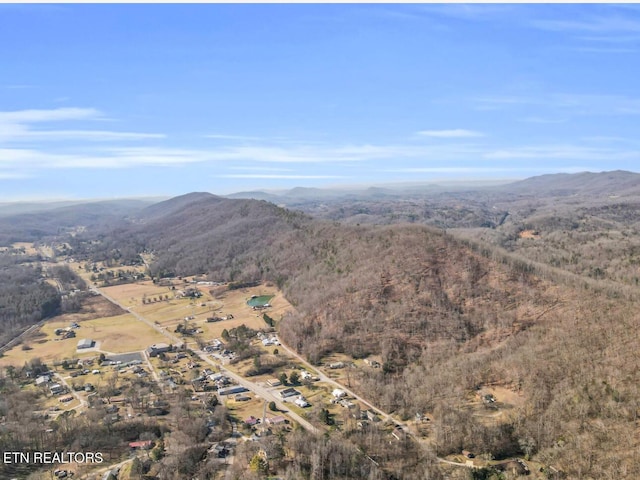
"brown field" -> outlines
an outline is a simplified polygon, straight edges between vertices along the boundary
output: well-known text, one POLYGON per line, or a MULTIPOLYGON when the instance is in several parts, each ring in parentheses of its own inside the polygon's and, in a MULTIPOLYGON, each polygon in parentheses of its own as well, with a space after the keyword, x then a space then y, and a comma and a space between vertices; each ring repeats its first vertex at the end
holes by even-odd
MULTIPOLYGON (((225 399, 224 403, 230 414, 237 418, 238 421, 243 422, 250 416, 253 416, 257 418, 262 418, 264 409, 264 401, 250 392, 245 392, 246 395, 252 398, 248 401, 238 402, 234 400, 235 395, 228 396, 231 398, 225 399)), ((267 409, 267 415, 275 413, 267 409)))
POLYGON ((167 342, 167 338, 158 332, 129 314, 119 316, 107 319, 91 321, 88 329, 91 333, 88 337, 101 342, 101 350, 116 353, 120 353, 141 350, 152 344, 156 343, 167 342))
POLYGON ((81 328, 76 330, 77 337, 60 341, 53 331, 58 328, 65 328, 69 326, 69 319, 53 320, 46 323, 41 327, 40 331, 44 336, 26 342, 33 350, 23 351, 21 344, 7 352, 0 360, 0 366, 13 365, 21 365, 35 358, 48 362, 70 358, 83 358, 95 356, 99 353, 92 349, 78 351, 76 347, 79 340, 83 338, 90 338, 98 343, 98 348, 102 351, 114 353, 121 353, 141 350, 154 343, 165 342, 167 338, 145 324, 139 321, 131 313, 115 316, 82 321, 81 328))
POLYGON ((186 318, 194 315, 195 319, 189 321, 191 325, 203 330, 202 338, 206 340, 220 337, 223 330, 237 327, 243 324, 250 328, 261 329, 268 327, 261 316, 266 312, 277 322, 290 305, 274 286, 261 286, 226 292, 214 299, 209 292, 210 286, 196 286, 203 295, 198 299, 183 298, 179 299, 173 298, 174 292, 168 287, 162 287, 155 285, 150 281, 136 283, 103 288, 106 294, 151 321, 172 331, 186 318), (276 295, 271 301, 272 307, 262 311, 255 311, 245 303, 254 295, 276 295), (234 319, 207 324, 206 319, 212 316, 225 316, 232 313, 234 319), (141 299, 145 296, 151 299, 170 294, 170 299, 144 304, 141 299))
POLYGON ((158 286, 149 281, 125 284, 107 287, 103 288, 104 293, 122 304, 126 306, 139 307, 143 306, 142 299, 146 294, 146 297, 151 299, 160 296, 169 295, 172 299, 174 292, 168 287, 158 286))
POLYGON ((12 245, 13 248, 16 249, 24 248, 25 252, 25 254, 30 255, 36 255, 38 252, 36 248, 34 248, 33 243, 27 242, 17 242, 12 245))

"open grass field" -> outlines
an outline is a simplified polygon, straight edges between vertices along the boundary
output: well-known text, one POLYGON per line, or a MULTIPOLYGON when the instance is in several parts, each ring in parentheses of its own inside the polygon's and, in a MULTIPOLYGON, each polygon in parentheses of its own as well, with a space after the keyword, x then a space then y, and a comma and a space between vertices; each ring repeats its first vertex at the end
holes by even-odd
POLYGON ((143 306, 142 302, 144 297, 151 299, 167 295, 173 299, 175 292, 166 286, 159 286, 150 281, 143 281, 145 282, 132 283, 106 287, 102 289, 106 294, 120 303, 128 307, 138 307, 143 306))
MULTIPOLYGON (((229 414, 236 418, 240 422, 244 422, 249 416, 253 416, 257 418, 262 418, 264 409, 264 401, 250 392, 246 392, 245 395, 251 397, 251 400, 245 401, 235 401, 235 395, 232 395, 224 400, 224 404, 229 411, 229 414)), ((270 412, 268 408, 266 412, 270 412)))
POLYGON ((166 342, 166 337, 156 331, 129 314, 125 314, 120 316, 90 321, 86 327, 90 338, 101 342, 101 350, 106 352, 121 353, 139 350, 142 350, 152 344, 157 343, 166 342))
POLYGON ((80 339, 89 338, 97 342, 100 351, 118 353, 141 350, 152 344, 167 341, 164 336, 129 314, 108 317, 82 321, 80 328, 75 330, 78 337, 62 340, 53 332, 58 328, 65 328, 69 326, 69 320, 53 320, 46 323, 40 329, 42 336, 26 343, 33 349, 24 351, 20 345, 7 352, 0 360, 0 366, 13 365, 21 366, 28 361, 38 358, 46 362, 50 362, 67 358, 85 358, 99 355, 95 348, 87 351, 77 350, 77 344, 80 339))
POLYGON ((268 328, 268 326, 263 319, 263 313, 267 313, 271 317, 277 322, 281 319, 285 311, 292 308, 288 301, 283 296, 275 287, 263 286, 259 286, 251 288, 229 291, 218 297, 218 299, 223 304, 216 316, 225 316, 230 313, 234 315, 234 319, 211 323, 206 323, 206 318, 202 318, 204 322, 198 322, 197 325, 204 330, 204 334, 205 338, 219 338, 224 329, 230 330, 243 324, 250 328, 257 330, 268 328), (254 310, 246 304, 251 297, 253 295, 274 295, 270 303, 272 307, 262 310, 254 310))
POLYGON ((221 306, 220 302, 216 302, 200 301, 196 302, 186 299, 175 299, 132 307, 132 310, 142 315, 148 320, 163 326, 173 326, 184 321, 186 317, 194 316, 195 320, 189 320, 198 324, 205 322, 207 317, 221 314, 217 310, 221 306))
POLYGON ((60 409, 58 413, 65 411, 76 409, 80 407, 80 403, 74 396, 71 401, 67 402, 61 402, 60 399, 72 396, 71 393, 68 393, 57 396, 48 397, 43 404, 43 409, 47 410, 50 408, 54 408, 58 407, 60 409))
POLYGON ((208 340, 220 337, 224 329, 230 330, 243 324, 252 329, 262 329, 268 327, 262 317, 264 312, 277 321, 281 318, 285 311, 292 307, 274 286, 259 286, 250 288, 228 291, 213 298, 209 292, 210 287, 189 285, 198 289, 203 295, 199 298, 174 298, 175 292, 168 287, 158 286, 149 281, 109 287, 102 289, 107 295, 149 320, 172 331, 187 317, 196 317, 189 321, 190 325, 203 330, 202 338, 208 340), (271 307, 263 310, 253 310, 246 302, 254 295, 272 295, 271 307), (215 316, 225 317, 229 314, 233 315, 233 319, 207 324, 206 318, 215 316), (151 303, 142 303, 143 298, 151 299, 151 303), (163 301, 153 301, 154 297, 163 301), (168 300, 164 300, 166 295, 170 296, 168 300))

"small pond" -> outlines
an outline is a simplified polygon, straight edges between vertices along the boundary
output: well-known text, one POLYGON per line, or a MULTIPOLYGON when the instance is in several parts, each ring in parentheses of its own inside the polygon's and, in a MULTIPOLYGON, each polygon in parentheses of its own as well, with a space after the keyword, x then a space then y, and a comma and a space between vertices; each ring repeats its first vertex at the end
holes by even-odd
POLYGON ((270 301, 274 296, 275 295, 263 295, 259 296, 255 296, 248 300, 247 303, 250 307, 261 307, 269 303, 270 301))

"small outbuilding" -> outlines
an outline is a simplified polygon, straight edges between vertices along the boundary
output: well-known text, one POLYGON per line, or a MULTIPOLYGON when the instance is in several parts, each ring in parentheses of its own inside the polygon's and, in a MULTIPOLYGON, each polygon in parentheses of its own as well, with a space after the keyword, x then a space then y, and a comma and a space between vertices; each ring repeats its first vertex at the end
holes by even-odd
POLYGON ((77 349, 86 349, 91 348, 95 346, 95 342, 91 339, 81 339, 78 343, 77 345, 77 349))

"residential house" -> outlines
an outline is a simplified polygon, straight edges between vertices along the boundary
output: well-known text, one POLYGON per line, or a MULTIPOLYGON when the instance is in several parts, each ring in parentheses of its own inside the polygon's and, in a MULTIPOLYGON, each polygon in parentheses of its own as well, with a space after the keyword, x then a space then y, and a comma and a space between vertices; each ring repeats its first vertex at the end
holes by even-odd
POLYGON ((283 416, 274 416, 276 417, 271 417, 266 419, 266 422, 270 425, 281 425, 287 423, 287 419, 283 416))
POLYGON ((57 383, 50 385, 49 389, 50 389, 51 394, 56 395, 62 394, 66 391, 65 387, 57 383))
POLYGON ((231 395, 248 391, 249 390, 245 387, 240 385, 236 385, 218 390, 219 395, 231 395))
POLYGON ((162 353, 165 353, 171 351, 171 345, 163 343, 157 343, 159 344, 154 344, 148 347, 146 351, 149 356, 151 357, 155 357, 162 353))
POLYGON ((282 399, 286 398, 300 395, 300 392, 291 387, 280 391, 280 395, 282 399))
POLYGON ((49 375, 42 375, 38 377, 37 377, 35 381, 35 384, 38 386, 45 385, 50 382, 51 382, 51 376, 49 375))
POLYGON ((337 388, 333 390, 332 394, 334 398, 339 399, 337 398, 342 398, 346 396, 346 392, 344 390, 338 389, 337 388))

